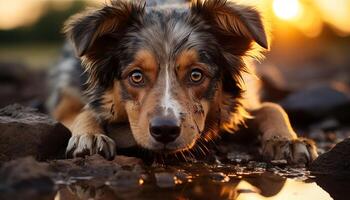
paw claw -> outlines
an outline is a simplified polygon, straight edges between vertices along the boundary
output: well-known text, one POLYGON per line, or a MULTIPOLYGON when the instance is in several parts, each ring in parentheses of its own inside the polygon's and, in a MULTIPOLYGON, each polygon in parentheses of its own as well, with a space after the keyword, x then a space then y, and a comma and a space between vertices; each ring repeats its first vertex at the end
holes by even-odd
POLYGON ((76 135, 71 137, 67 146, 66 151, 66 156, 69 157, 82 157, 87 155, 100 154, 106 158, 107 159, 112 159, 115 155, 115 151, 116 147, 114 142, 112 139, 105 135, 101 134, 93 134, 95 135, 88 134, 84 134, 82 135, 76 135))
POLYGON ((263 146, 262 153, 264 160, 270 161, 273 160, 287 160, 288 164, 297 165, 307 165, 311 163, 318 155, 317 154, 316 147, 312 141, 303 138, 299 138, 294 140, 289 140, 281 138, 273 138, 266 141, 263 146))

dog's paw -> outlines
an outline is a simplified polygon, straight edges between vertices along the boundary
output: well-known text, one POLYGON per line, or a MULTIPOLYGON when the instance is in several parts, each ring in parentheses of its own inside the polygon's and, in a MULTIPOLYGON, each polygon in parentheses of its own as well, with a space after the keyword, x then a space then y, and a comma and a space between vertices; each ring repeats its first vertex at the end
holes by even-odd
POLYGON ((268 161, 275 160, 287 160, 288 164, 301 166, 309 165, 313 160, 317 158, 318 154, 317 153, 316 147, 313 141, 304 138, 300 138, 292 140, 285 139, 277 137, 264 141, 262 148, 262 153, 264 160, 268 161))
POLYGON ((114 158, 116 151, 116 147, 115 143, 112 139, 105 135, 101 134, 83 134, 81 135, 75 135, 70 138, 66 151, 67 158, 68 157, 82 157, 88 155, 99 154, 103 156, 107 159, 110 160, 114 158))

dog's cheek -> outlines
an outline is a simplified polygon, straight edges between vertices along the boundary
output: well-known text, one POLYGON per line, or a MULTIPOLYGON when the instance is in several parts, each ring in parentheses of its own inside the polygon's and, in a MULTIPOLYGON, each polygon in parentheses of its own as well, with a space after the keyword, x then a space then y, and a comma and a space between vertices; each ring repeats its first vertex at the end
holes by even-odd
POLYGON ((136 102, 134 101, 127 101, 125 105, 126 110, 130 124, 133 125, 137 123, 139 118, 140 109, 140 105, 136 102))
POLYGON ((195 117, 195 121, 196 121, 199 127, 200 131, 203 131, 205 126, 206 117, 208 113, 209 109, 209 101, 205 99, 202 99, 199 104, 200 104, 200 112, 197 112, 195 116, 193 117, 195 117))
POLYGON ((125 103, 125 106, 128 117, 131 130, 135 140, 136 140, 137 143, 142 145, 143 146, 145 145, 146 141, 148 141, 147 135, 145 130, 142 126, 142 122, 140 125, 140 123, 142 120, 139 119, 142 118, 141 107, 142 106, 138 103, 130 100, 125 103))
POLYGON ((207 91, 209 86, 210 81, 209 80, 205 80, 199 85, 195 86, 190 89, 192 94, 194 94, 195 98, 199 100, 205 98, 206 96, 207 91))

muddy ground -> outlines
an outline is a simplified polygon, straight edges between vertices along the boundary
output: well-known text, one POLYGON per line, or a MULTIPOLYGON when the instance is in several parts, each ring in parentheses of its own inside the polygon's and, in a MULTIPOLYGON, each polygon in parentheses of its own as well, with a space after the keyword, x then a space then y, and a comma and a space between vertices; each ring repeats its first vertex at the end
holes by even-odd
POLYGON ((348 82, 325 82, 298 88, 289 88, 278 82, 274 73, 265 73, 263 79, 265 86, 264 99, 280 103, 290 115, 292 123, 300 135, 314 139, 317 144, 320 157, 308 167, 297 167, 287 166, 283 160, 272 163, 265 163, 256 156, 258 148, 253 144, 247 146, 228 136, 208 146, 208 150, 197 155, 187 154, 182 157, 172 157, 156 156, 137 148, 118 150, 119 155, 113 161, 107 161, 97 155, 85 158, 65 159, 64 150, 70 136, 69 130, 45 114, 44 101, 46 97, 45 78, 46 71, 34 71, 15 63, 0 63, 0 106, 5 108, 0 109, 0 199, 196 199, 263 199, 268 196, 278 200, 291 195, 298 199, 347 199, 346 188, 350 187, 350 140, 345 138, 350 137, 350 91, 348 82))

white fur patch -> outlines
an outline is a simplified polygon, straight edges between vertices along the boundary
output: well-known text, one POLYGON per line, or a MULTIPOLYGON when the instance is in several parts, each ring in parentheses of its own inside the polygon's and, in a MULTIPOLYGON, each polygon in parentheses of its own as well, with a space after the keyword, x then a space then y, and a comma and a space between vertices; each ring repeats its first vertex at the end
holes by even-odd
POLYGON ((165 87, 164 96, 162 102, 162 106, 164 107, 165 115, 168 115, 170 110, 173 113, 178 120, 180 117, 181 107, 177 100, 173 97, 171 93, 170 86, 171 82, 170 81, 169 70, 169 66, 167 65, 165 70, 165 87))

